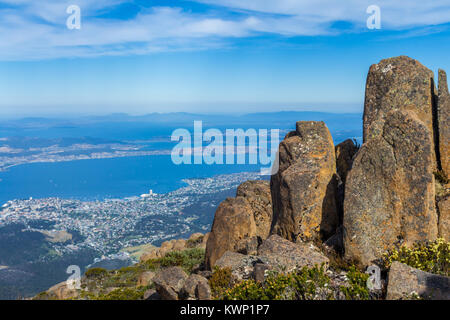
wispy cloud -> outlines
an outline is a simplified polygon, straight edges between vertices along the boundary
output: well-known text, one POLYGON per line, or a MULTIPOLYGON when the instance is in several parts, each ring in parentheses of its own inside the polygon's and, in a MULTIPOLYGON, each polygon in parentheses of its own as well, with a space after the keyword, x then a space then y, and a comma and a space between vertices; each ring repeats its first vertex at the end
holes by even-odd
POLYGON ((265 34, 277 34, 285 36, 309 36, 338 34, 344 31, 333 28, 333 23, 337 21, 347 21, 354 25, 353 32, 363 30, 367 17, 366 8, 371 4, 378 4, 382 9, 382 20, 383 28, 396 30, 439 25, 450 21, 450 5, 448 0, 420 1, 416 0, 404 1, 381 0, 377 2, 362 0, 348 0, 344 1, 326 0, 195 0, 199 2, 211 6, 211 10, 196 12, 182 7, 156 7, 148 8, 140 7, 138 14, 128 19, 102 18, 102 14, 124 3, 133 4, 133 0, 62 0, 0 0, 0 60, 45 59, 63 57, 85 57, 107 55, 142 54, 153 52, 176 50, 200 50, 220 47, 232 43, 233 39, 265 34), (80 5, 82 12, 82 30, 68 30, 65 25, 67 17, 66 8, 72 4, 80 5))
POLYGON ((330 23, 334 21, 348 21, 360 25, 365 25, 367 17, 366 10, 370 5, 378 5, 382 10, 383 22, 384 28, 397 29, 442 24, 450 21, 450 2, 447 0, 435 0, 431 1, 413 0, 394 1, 390 0, 342 0, 338 1, 332 0, 279 0, 275 1, 271 0, 195 0, 198 2, 220 6, 237 10, 244 10, 250 14, 257 13, 276 14, 280 15, 293 16, 307 23, 313 19, 322 23, 330 23))

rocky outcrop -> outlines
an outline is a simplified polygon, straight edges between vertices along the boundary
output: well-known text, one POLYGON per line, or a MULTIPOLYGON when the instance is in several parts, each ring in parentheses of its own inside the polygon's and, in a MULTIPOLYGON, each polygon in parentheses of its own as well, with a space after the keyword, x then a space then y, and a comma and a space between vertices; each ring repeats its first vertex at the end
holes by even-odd
POLYGON ((213 224, 206 248, 206 266, 211 268, 222 255, 227 251, 248 253, 256 239, 264 239, 269 235, 272 216, 270 191, 268 182, 264 181, 249 181, 238 187, 237 198, 229 198, 222 202, 216 211, 213 224))
POLYGON ((156 290, 163 300, 179 300, 179 295, 183 287, 188 276, 180 267, 171 267, 160 270, 153 279, 155 284, 156 290))
POLYGON ((446 175, 448 177, 450 177, 450 95, 449 93, 446 74, 444 70, 439 70, 439 81, 438 100, 437 121, 438 137, 439 145, 440 163, 442 170, 446 175))
MULTIPOLYGON (((431 134, 433 131, 433 112, 435 97, 434 73, 419 62, 406 56, 401 56, 383 60, 377 64, 371 65, 367 79, 364 111, 363 136, 364 143, 375 137, 382 135, 385 120, 388 113, 393 110, 412 110, 428 129, 431 134)), ((432 140, 432 151, 434 155, 434 143, 432 140)))
POLYGON ((258 249, 258 255, 263 262, 269 265, 273 268, 289 272, 297 268, 308 267, 313 267, 316 265, 328 265, 329 259, 320 252, 320 250, 310 243, 308 244, 299 242, 295 243, 289 241, 277 235, 272 235, 271 237, 264 241, 258 249))
POLYGON ((323 122, 297 121, 296 131, 289 133, 279 146, 279 171, 271 177, 271 186, 274 216, 272 227, 272 232, 292 241, 326 238, 334 233, 338 224, 338 211, 336 201, 336 194, 337 182, 334 144, 329 130, 323 122))
POLYGON ((435 188, 433 172, 434 164, 432 157, 432 136, 426 124, 422 122, 414 112, 395 110, 386 114, 381 133, 364 144, 355 158, 352 169, 347 178, 344 208, 344 238, 345 254, 348 259, 357 261, 363 265, 367 265, 379 258, 388 250, 399 244, 411 245, 417 241, 435 240, 437 236, 437 215, 435 209, 435 188))
POLYGON ((163 242, 160 247, 153 247, 149 250, 143 253, 140 257, 140 262, 145 262, 152 259, 157 259, 162 258, 168 253, 174 251, 182 251, 191 248, 206 248, 206 243, 209 236, 209 232, 204 235, 200 233, 193 233, 188 240, 180 239, 175 239, 168 241, 163 242))
POLYGON ((147 286, 151 284, 156 274, 154 272, 150 271, 146 271, 140 274, 137 282, 137 286, 147 286))
POLYGON ((394 262, 391 267, 389 273, 387 292, 387 300, 411 299, 424 298, 422 299, 450 300, 450 278, 448 277, 438 275, 429 273, 419 270, 398 262, 394 262))
POLYGON ((78 290, 72 289, 67 286, 67 282, 65 281, 64 281, 48 289, 46 293, 47 293, 49 299, 61 300, 74 299, 78 298, 79 294, 78 290))

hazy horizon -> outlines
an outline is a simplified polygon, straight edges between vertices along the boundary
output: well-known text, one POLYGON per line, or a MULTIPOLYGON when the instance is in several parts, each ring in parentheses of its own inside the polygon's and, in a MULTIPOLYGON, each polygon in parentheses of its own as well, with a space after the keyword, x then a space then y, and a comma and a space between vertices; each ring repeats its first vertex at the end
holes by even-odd
POLYGON ((6 120, 13 119, 18 120, 28 118, 40 118, 57 119, 59 118, 64 119, 88 117, 110 117, 118 115, 123 115, 131 117, 139 117, 152 115, 156 114, 161 115, 182 114, 208 116, 218 116, 222 115, 227 116, 242 116, 254 114, 263 114, 286 113, 312 113, 335 114, 362 114, 363 110, 361 105, 361 110, 352 112, 344 111, 340 113, 338 109, 333 112, 333 110, 318 110, 313 108, 297 109, 276 109, 272 111, 268 110, 259 111, 257 110, 251 110, 243 112, 227 111, 218 111, 216 112, 212 111, 208 112, 206 111, 192 112, 188 110, 184 111, 170 111, 166 112, 162 111, 144 112, 136 113, 123 111, 111 112, 93 112, 63 113, 45 113, 37 112, 39 113, 16 114, 2 114, 0 111, 0 119, 4 119, 6 120))

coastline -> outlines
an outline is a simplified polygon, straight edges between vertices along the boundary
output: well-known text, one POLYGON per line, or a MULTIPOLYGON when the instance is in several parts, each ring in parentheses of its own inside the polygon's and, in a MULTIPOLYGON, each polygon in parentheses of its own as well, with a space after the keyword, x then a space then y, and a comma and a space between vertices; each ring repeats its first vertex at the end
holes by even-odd
POLYGON ((37 159, 0 166, 0 172, 4 172, 11 168, 23 165, 31 164, 36 163, 50 163, 67 162, 87 160, 112 159, 116 158, 135 157, 149 156, 162 155, 170 155, 172 151, 168 150, 156 150, 152 151, 140 151, 124 153, 116 154, 118 153, 96 153, 89 155, 79 155, 69 159, 65 158, 47 159, 37 159))

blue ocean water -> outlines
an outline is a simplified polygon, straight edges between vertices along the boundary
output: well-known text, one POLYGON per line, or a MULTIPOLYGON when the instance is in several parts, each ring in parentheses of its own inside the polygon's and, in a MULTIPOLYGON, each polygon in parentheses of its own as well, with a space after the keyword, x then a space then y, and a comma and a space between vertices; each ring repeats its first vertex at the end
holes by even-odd
MULTIPOLYGON (((51 163, 34 163, 17 166, 0 173, 0 205, 8 200, 19 199, 55 197, 87 200, 136 196, 148 192, 150 188, 157 193, 166 193, 184 186, 182 179, 191 178, 204 178, 222 174, 259 171, 260 167, 256 165, 174 165, 169 155, 154 156, 114 158, 51 163)), ((34 137, 42 139, 80 138, 87 137, 114 141, 142 143, 142 150, 170 150, 174 145, 170 140, 170 136, 174 129, 186 128, 192 132, 194 120, 203 120, 205 130, 209 128, 217 128, 224 132, 228 128, 280 129, 280 140, 288 132, 295 129, 295 122, 300 120, 317 121, 325 121, 336 144, 352 137, 361 142, 362 114, 333 114, 310 112, 281 112, 266 114, 262 113, 237 116, 228 116, 220 115, 212 116, 188 114, 154 114, 138 117, 119 115, 65 119, 30 118, 7 121, 0 120, 0 138, 11 137, 34 137)), ((18 148, 35 147, 32 139, 30 146, 14 146, 18 148)))
POLYGON ((13 167, 4 172, 0 172, 0 205, 12 199, 18 199, 55 197, 86 200, 113 198, 121 198, 140 195, 147 192, 151 189, 157 193, 166 193, 177 189, 186 185, 181 179, 192 178, 205 178, 220 174, 257 171, 261 168, 256 165, 184 165, 173 165, 170 155, 155 155, 153 156, 131 157, 104 159, 82 160, 68 162, 46 163, 33 163, 13 167))

